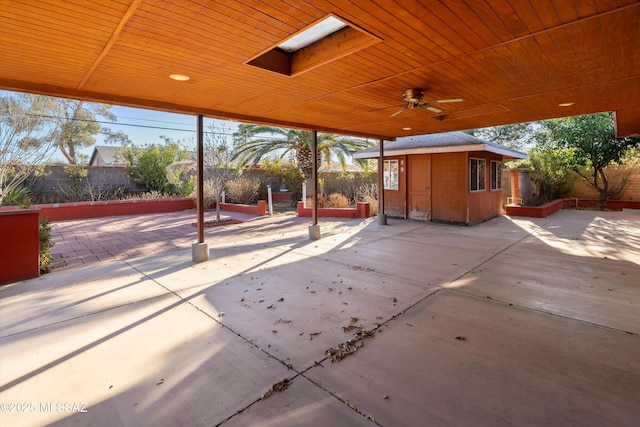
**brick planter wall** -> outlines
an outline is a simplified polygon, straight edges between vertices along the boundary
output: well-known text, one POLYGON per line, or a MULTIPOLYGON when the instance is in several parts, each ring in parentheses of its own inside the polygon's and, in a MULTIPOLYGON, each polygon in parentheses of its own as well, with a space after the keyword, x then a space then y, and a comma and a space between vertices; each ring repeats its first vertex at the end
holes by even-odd
POLYGON ((266 201, 261 200, 255 205, 234 204, 226 203, 220 203, 220 209, 224 211, 236 212, 241 213, 250 214, 258 216, 266 216, 266 201))
MULTIPOLYGON (((506 215, 513 216, 522 216, 529 217, 544 218, 556 212, 561 209, 584 208, 597 209, 597 200, 587 199, 565 198, 567 199, 559 199, 540 206, 528 206, 508 205, 505 207, 506 215)), ((640 209, 640 201, 614 200, 607 200, 606 205, 606 209, 616 210, 629 209, 640 209)))
POLYGON ((273 192, 272 195, 272 200, 275 201, 292 201, 292 193, 288 192, 273 192))
MULTIPOLYGON (((356 208, 318 208, 318 217, 356 218, 366 218, 370 216, 370 207, 369 203, 357 203, 356 208)), ((297 212, 299 217, 312 217, 312 207, 304 208, 304 202, 299 201, 297 207, 297 212)))
POLYGON ((564 199, 558 199, 540 206, 530 206, 508 205, 506 207, 506 214, 510 216, 524 216, 529 217, 544 218, 556 212, 564 207, 564 199))
MULTIPOLYGON (((165 199, 126 200, 114 201, 80 202, 72 203, 48 204, 36 205, 32 207, 38 208, 40 212, 40 217, 45 217, 52 221, 57 221, 111 216, 145 214, 152 213, 173 212, 193 209, 196 207, 194 199, 189 198, 169 198, 165 199)), ((16 211, 17 207, 0 207, 0 211, 16 211)))
POLYGON ((0 234, 2 242, 0 246, 0 285, 27 279, 39 276, 39 212, 35 209, 4 211, 0 211, 0 234))

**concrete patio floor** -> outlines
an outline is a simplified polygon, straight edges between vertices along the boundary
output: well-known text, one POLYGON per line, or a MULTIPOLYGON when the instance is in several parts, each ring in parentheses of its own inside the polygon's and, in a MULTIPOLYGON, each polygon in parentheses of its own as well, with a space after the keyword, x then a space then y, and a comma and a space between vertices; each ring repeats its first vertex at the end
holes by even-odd
POLYGON ((470 228, 390 219, 387 227, 370 220, 331 223, 320 241, 308 241, 306 225, 286 218, 247 222, 227 231, 206 232, 212 260, 193 266, 190 248, 179 247, 154 254, 77 264, 31 280, 0 287, 0 426, 74 425, 188 426, 541 426, 638 426, 640 410, 640 212, 562 211, 544 219, 501 217, 470 228))

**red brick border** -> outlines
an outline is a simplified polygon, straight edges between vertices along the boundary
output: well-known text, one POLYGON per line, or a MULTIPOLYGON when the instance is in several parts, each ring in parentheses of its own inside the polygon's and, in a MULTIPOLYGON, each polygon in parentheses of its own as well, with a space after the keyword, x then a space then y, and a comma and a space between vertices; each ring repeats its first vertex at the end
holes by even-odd
MULTIPOLYGON (((84 202, 35 205, 31 208, 36 208, 40 210, 40 217, 46 217, 50 221, 57 221, 111 216, 145 214, 152 213, 173 212, 192 209, 196 208, 195 201, 191 198, 169 198, 165 199, 150 199, 130 200, 108 201, 84 202)), ((0 211, 8 211, 17 210, 17 207, 12 206, 8 207, 0 207, 0 211)))
MULTIPOLYGON (((370 207, 369 203, 362 203, 358 202, 356 208, 318 208, 318 217, 356 218, 366 218, 370 216, 370 207)), ((312 217, 312 207, 304 208, 304 202, 299 201, 297 207, 297 213, 299 217, 312 217)))
MULTIPOLYGON (((597 208, 597 200, 589 199, 565 198, 567 199, 559 199, 540 206, 530 206, 508 205, 505 207, 506 215, 513 216, 522 216, 529 217, 544 218, 556 212, 561 209, 574 208, 597 208)), ((615 210, 630 209, 640 209, 640 201, 612 200, 607 200, 606 205, 607 209, 615 210)))

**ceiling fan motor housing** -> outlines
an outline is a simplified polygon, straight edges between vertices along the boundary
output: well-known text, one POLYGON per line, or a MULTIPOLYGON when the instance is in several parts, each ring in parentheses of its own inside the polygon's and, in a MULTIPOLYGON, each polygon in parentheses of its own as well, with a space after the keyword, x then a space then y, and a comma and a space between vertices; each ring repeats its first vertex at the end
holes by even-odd
POLYGON ((410 88, 412 89, 408 89, 403 92, 403 99, 407 102, 416 105, 422 100, 424 96, 424 90, 420 88, 410 88))

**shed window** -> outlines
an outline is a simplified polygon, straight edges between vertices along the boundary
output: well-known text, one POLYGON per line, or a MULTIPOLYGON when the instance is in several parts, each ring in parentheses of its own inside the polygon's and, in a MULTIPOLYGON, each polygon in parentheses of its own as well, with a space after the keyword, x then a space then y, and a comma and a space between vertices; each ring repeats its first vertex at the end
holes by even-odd
POLYGON ((490 161, 491 184, 491 190, 498 190, 502 189, 502 178, 501 174, 502 166, 502 162, 496 161, 490 161))
POLYGON ((477 191, 485 191, 486 187, 486 159, 479 159, 471 158, 470 161, 470 191, 474 192, 477 191))
POLYGON ((385 190, 398 190, 398 173, 399 169, 398 164, 398 160, 385 160, 383 164, 383 181, 385 190))

